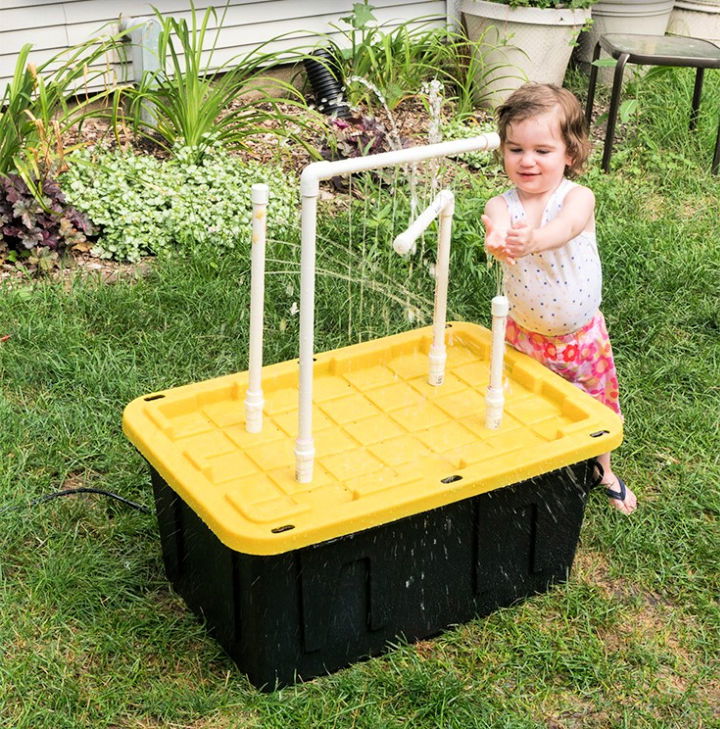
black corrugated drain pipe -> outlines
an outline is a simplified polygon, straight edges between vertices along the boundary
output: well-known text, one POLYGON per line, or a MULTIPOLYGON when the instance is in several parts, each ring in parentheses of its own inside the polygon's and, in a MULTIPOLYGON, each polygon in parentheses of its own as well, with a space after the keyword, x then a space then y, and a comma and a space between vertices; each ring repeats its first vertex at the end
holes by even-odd
POLYGON ((331 52, 325 49, 318 49, 311 55, 323 60, 306 57, 303 62, 314 93, 318 110, 328 115, 333 115, 343 118, 349 117, 349 107, 342 97, 342 88, 339 69, 336 60, 331 52))

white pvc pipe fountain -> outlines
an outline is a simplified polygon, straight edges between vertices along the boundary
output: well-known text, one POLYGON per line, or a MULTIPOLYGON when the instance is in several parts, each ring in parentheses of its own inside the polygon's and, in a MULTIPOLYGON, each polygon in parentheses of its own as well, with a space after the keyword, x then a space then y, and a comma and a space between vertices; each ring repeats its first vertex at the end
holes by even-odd
POLYGON ((339 175, 418 162, 439 157, 454 156, 473 151, 495 149, 500 145, 499 135, 490 133, 471 138, 415 147, 363 157, 334 161, 321 161, 313 163, 306 167, 301 176, 302 215, 301 226, 301 280, 300 303, 300 351, 298 435, 295 448, 296 468, 296 480, 304 484, 312 481, 315 449, 312 433, 312 403, 314 336, 314 302, 316 251, 316 215, 320 181, 339 175))
POLYGON ((249 340, 249 362, 248 367, 249 381, 245 402, 246 430, 251 433, 258 433, 262 430, 263 410, 264 402, 262 388, 263 331, 264 285, 267 208, 269 189, 266 184, 254 184, 252 188, 251 196, 253 208, 252 217, 251 268, 251 294, 249 340))
POLYGON ((434 302, 433 327, 433 341, 430 348, 428 383, 435 386, 443 385, 446 357, 445 334, 452 218, 454 211, 454 194, 446 189, 440 192, 431 203, 406 230, 395 238, 393 245, 396 252, 405 255, 413 248, 416 240, 427 228, 434 219, 439 216, 438 246, 435 273, 436 280, 434 302))

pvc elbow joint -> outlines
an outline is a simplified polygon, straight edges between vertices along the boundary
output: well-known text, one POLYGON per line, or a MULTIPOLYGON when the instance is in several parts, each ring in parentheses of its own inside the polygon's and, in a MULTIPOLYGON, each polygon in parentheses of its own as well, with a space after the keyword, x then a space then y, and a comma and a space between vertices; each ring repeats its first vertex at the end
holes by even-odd
POLYGON ((322 169, 327 166, 328 162, 324 161, 309 164, 303 171, 300 178, 300 183, 301 195, 304 197, 317 197, 319 194, 319 183, 321 179, 324 179, 322 169))
POLYGON ((407 232, 398 235, 393 242, 393 247, 396 252, 401 255, 406 255, 413 247, 415 242, 415 238, 407 234, 407 232))

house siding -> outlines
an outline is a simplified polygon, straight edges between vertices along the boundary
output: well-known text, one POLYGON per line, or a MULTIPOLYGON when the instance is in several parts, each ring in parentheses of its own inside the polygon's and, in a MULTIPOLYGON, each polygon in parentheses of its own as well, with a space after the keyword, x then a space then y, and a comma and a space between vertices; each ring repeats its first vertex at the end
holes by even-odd
MULTIPOLYGON (((25 43, 33 44, 30 61, 38 65, 47 61, 63 50, 102 34, 111 34, 120 31, 121 16, 126 19, 153 15, 152 6, 165 13, 190 19, 189 0, 156 0, 152 2, 137 0, 65 0, 0 0, 0 90, 11 80, 18 54, 25 43)), ((218 19, 225 15, 219 34, 211 31, 207 34, 208 42, 216 45, 209 68, 216 69, 234 58, 246 55, 260 44, 272 40, 263 50, 279 52, 314 43, 317 33, 326 33, 342 45, 343 37, 332 25, 343 25, 340 19, 351 11, 355 0, 230 0, 226 8, 224 2, 196 0, 196 10, 201 16, 208 6, 216 6, 218 19)), ((409 20, 418 19, 440 25, 452 17, 454 2, 450 0, 374 0, 372 4, 378 22, 389 27, 409 20)), ((127 58, 115 57, 101 60, 95 68, 106 71, 105 78, 90 85, 88 90, 97 90, 105 83, 127 80, 130 76, 127 58)), ((211 21, 211 27, 214 31, 217 25, 211 21)))

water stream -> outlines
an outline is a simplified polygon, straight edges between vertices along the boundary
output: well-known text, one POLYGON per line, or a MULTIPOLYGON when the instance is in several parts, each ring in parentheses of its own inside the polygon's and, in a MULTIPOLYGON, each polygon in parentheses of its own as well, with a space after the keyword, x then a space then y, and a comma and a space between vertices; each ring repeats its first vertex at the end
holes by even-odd
MULTIPOLYGON (((359 83, 369 90, 376 96, 382 107, 387 117, 390 128, 388 135, 388 142, 391 149, 396 151, 403 148, 402 140, 400 136, 396 121, 394 116, 388 105, 384 95, 378 87, 363 77, 353 75, 347 78, 346 84, 354 82, 359 83)), ((411 219, 415 219, 419 205, 417 193, 417 165, 413 163, 408 166, 403 166, 403 172, 408 180, 410 191, 410 201, 411 219)))

